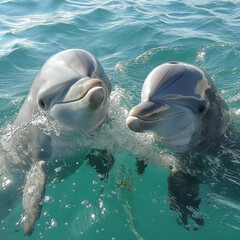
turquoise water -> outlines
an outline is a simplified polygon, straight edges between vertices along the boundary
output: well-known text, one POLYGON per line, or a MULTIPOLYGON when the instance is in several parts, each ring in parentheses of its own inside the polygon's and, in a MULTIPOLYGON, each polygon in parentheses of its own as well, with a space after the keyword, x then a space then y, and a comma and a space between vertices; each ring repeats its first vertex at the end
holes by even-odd
MULTIPOLYGON (((173 60, 186 62, 196 65, 204 70, 211 76, 223 97, 227 101, 236 126, 240 127, 240 12, 240 1, 202 1, 192 0, 183 1, 113 1, 87 1, 53 0, 44 1, 28 0, 0 0, 0 121, 1 133, 5 134, 20 108, 36 75, 45 61, 52 55, 59 51, 71 48, 80 48, 90 51, 98 58, 111 79, 113 85, 112 102, 110 114, 113 120, 113 128, 101 127, 102 134, 93 144, 108 148, 113 152, 116 160, 107 181, 100 181, 97 173, 86 162, 78 169, 74 166, 65 166, 69 176, 57 181, 49 181, 43 203, 42 215, 36 224, 35 231, 29 239, 57 239, 61 240, 76 239, 102 239, 106 240, 139 239, 149 240, 162 239, 230 239, 235 240, 240 239, 240 198, 230 198, 225 194, 215 193, 206 185, 201 185, 201 198, 200 210, 205 220, 204 226, 197 231, 187 230, 175 222, 179 214, 169 209, 167 179, 169 172, 164 162, 171 157, 169 152, 161 148, 161 155, 151 146, 152 140, 139 135, 141 141, 147 141, 146 147, 157 154, 147 154, 158 166, 150 164, 142 176, 136 175, 134 153, 142 151, 141 147, 134 145, 130 138, 123 138, 131 133, 124 127, 125 116, 130 109, 140 101, 140 93, 144 79, 152 69, 162 63, 173 60), (119 187, 121 180, 125 180, 129 184, 123 188, 119 187), (133 151, 132 155, 124 150, 133 151)), ((26 239, 19 223, 22 210, 20 202, 0 224, 0 240, 26 239)))

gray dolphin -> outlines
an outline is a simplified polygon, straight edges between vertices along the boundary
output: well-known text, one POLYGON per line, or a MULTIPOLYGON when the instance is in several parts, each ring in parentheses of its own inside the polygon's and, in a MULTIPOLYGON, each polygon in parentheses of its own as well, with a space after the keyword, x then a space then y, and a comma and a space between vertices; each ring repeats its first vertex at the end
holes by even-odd
POLYGON ((1 207, 0 216, 2 220, 6 215, 9 209, 13 207, 22 191, 22 186, 25 180, 25 186, 23 190, 23 208, 25 211, 22 221, 22 225, 25 235, 31 235, 34 229, 35 222, 39 218, 42 206, 41 201, 44 195, 47 178, 46 173, 48 163, 52 160, 75 151, 81 152, 86 154, 87 149, 83 149, 75 143, 74 137, 70 138, 63 134, 59 134, 52 130, 46 132, 45 121, 38 123, 40 115, 48 119, 52 119, 58 126, 61 131, 69 133, 75 132, 80 136, 86 133, 90 133, 103 123, 107 117, 109 106, 111 87, 111 83, 98 60, 90 53, 86 51, 78 49, 70 49, 56 54, 49 59, 43 66, 33 83, 28 95, 19 112, 16 119, 13 124, 13 133, 4 146, 4 155, 0 157, 1 166, 0 181, 2 188, 0 192, 0 199, 1 207))
MULTIPOLYGON (((127 127, 136 132, 151 132, 155 133, 156 139, 160 137, 163 143, 175 152, 179 160, 179 164, 171 173, 168 179, 168 186, 171 209, 175 210, 181 213, 180 224, 184 224, 185 228, 189 228, 188 221, 188 217, 192 218, 196 224, 193 229, 196 230, 205 223, 198 211, 201 199, 198 199, 200 178, 194 175, 205 172, 208 175, 207 167, 209 167, 203 155, 200 155, 201 150, 217 152, 216 149, 210 147, 212 142, 218 145, 217 139, 223 140, 225 135, 228 134, 231 124, 230 115, 225 101, 221 98, 209 76, 199 68, 192 65, 180 62, 168 62, 153 69, 147 77, 142 88, 141 99, 141 103, 132 108, 126 120, 127 127), (187 168, 183 168, 186 162, 187 168)), ((231 146, 232 148, 234 140, 232 141, 231 146)), ((229 159, 226 160, 230 163, 229 159)))
POLYGON ((150 72, 145 81, 142 88, 141 99, 141 103, 132 108, 126 120, 127 127, 136 132, 142 132, 151 131, 157 134, 165 144, 178 153, 183 153, 192 150, 207 140, 215 138, 225 133, 229 126, 230 118, 228 108, 225 102, 219 95, 212 81, 208 75, 197 67, 189 64, 178 62, 168 62, 157 67, 150 72))

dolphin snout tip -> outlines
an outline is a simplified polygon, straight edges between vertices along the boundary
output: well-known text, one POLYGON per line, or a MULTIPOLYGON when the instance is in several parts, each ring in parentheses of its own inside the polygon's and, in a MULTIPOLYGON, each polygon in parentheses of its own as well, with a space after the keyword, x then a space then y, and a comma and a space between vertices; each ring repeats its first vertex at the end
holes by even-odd
POLYGON ((136 117, 132 116, 129 113, 129 115, 126 119, 126 124, 132 131, 137 132, 142 132, 140 121, 142 121, 136 117))
POLYGON ((126 119, 126 124, 128 125, 132 124, 130 123, 135 120, 136 119, 138 119, 136 117, 132 116, 129 114, 129 115, 126 119))
POLYGON ((95 88, 89 91, 89 102, 91 106, 92 107, 94 108, 98 108, 103 102, 106 96, 106 90, 105 92, 104 88, 100 87, 95 87, 95 88))
POLYGON ((130 111, 129 113, 129 117, 134 117, 135 115, 135 107, 133 107, 130 111))

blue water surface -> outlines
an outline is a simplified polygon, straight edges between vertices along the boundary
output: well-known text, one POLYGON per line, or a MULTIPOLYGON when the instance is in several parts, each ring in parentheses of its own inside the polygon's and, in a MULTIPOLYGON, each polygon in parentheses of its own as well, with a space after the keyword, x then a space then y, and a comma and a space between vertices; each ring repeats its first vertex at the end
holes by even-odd
MULTIPOLYGON (((141 88, 145 78, 153 68, 167 61, 181 61, 196 65, 207 72, 228 104, 235 126, 240 129, 240 1, 236 0, 223 1, 209 0, 164 1, 130 0, 97 0, 93 1, 61 0, 0 0, 0 129, 5 133, 18 113, 37 73, 48 58, 59 51, 72 48, 81 48, 89 51, 97 57, 111 79, 113 85, 112 106, 111 114, 124 126, 125 114, 140 101, 141 88)), ((227 194, 216 193, 204 184, 200 186, 202 200, 200 210, 205 222, 204 226, 196 231, 179 226, 176 221, 179 214, 169 209, 167 180, 170 170, 163 164, 150 164, 142 176, 136 175, 134 154, 124 151, 124 147, 133 144, 120 133, 116 125, 114 137, 122 147, 121 151, 112 147, 116 161, 107 180, 101 182, 95 170, 85 163, 75 171, 71 167, 71 174, 60 181, 49 181, 44 199, 41 217, 37 222, 34 233, 29 239, 50 239, 69 240, 82 239, 92 240, 101 239, 105 240, 140 239, 148 240, 163 239, 183 239, 240 240, 240 198, 230 198, 227 194), (125 187, 120 187, 122 179, 128 183, 125 187)), ((20 202, 0 224, 0 240, 25 240, 20 222, 22 207, 20 202)), ((159 156, 159 162, 171 153, 163 151, 163 156, 159 156)), ((103 138, 107 146, 112 143, 103 138)))

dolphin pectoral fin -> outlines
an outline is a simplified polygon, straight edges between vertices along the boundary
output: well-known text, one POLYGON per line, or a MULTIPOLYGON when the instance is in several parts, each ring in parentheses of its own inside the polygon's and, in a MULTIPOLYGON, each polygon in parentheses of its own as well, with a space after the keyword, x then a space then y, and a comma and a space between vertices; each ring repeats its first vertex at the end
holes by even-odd
POLYGON ((137 156, 136 157, 136 171, 138 175, 143 175, 143 172, 144 174, 146 168, 148 165, 148 161, 137 156))
POLYGON ((188 218, 191 218, 197 224, 193 228, 193 230, 197 230, 200 227, 204 225, 204 220, 201 215, 199 211, 199 206, 201 201, 198 197, 199 193, 199 181, 194 177, 188 174, 186 174, 181 171, 176 171, 169 176, 168 181, 168 189, 170 204, 170 209, 181 213, 181 217, 179 218, 180 224, 183 224, 186 229, 189 229, 188 218))
POLYGON ((25 212, 24 213, 22 224, 23 232, 24 230, 24 235, 29 236, 31 235, 34 229, 34 227, 35 223, 40 216, 42 207, 41 202, 42 199, 45 193, 45 187, 47 179, 47 174, 46 176, 47 169, 47 165, 45 161, 39 161, 32 165, 32 166, 26 177, 27 178, 25 186, 23 190, 23 197, 22 202, 23 208, 25 212))
POLYGON ((115 160, 113 155, 106 150, 98 149, 92 149, 90 153, 86 156, 87 161, 88 159, 88 164, 95 169, 97 173, 98 173, 101 180, 107 179, 110 171, 114 164, 115 160))

